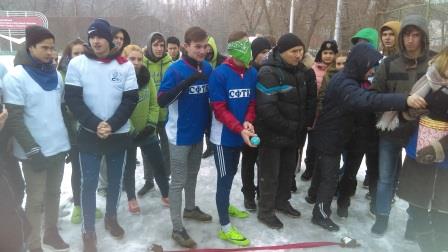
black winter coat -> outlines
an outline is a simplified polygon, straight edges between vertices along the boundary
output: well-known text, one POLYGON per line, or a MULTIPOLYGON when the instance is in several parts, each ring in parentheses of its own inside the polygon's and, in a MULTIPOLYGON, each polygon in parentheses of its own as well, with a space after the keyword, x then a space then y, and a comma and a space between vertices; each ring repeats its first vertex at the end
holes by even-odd
POLYGON ((310 144, 320 151, 332 155, 337 155, 341 153, 351 136, 355 119, 356 112, 362 112, 385 111, 395 110, 402 111, 406 109, 406 95, 400 94, 379 94, 362 88, 361 83, 369 69, 375 66, 383 56, 369 45, 364 43, 355 46, 348 57, 344 70, 334 75, 330 82, 324 98, 322 111, 318 119, 314 128, 310 133, 310 144))
POLYGON ((301 63, 297 66, 289 65, 282 60, 278 51, 274 49, 263 64, 258 73, 258 77, 256 107, 256 120, 255 125, 258 127, 255 129, 261 140, 261 144, 267 146, 276 148, 291 147, 297 148, 300 142, 301 135, 306 125, 309 124, 308 120, 309 115, 314 115, 316 106, 316 93, 315 80, 308 74, 305 66, 301 63), (314 84, 314 90, 311 89, 314 84))

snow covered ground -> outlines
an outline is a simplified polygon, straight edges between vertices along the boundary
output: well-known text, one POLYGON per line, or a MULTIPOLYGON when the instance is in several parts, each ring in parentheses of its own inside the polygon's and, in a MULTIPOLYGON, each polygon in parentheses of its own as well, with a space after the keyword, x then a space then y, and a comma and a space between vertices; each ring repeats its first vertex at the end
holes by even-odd
MULTIPOLYGON (((329 247, 307 249, 303 251, 419 251, 418 246, 414 243, 407 241, 403 238, 407 216, 406 211, 407 203, 401 200, 397 200, 393 207, 390 219, 389 229, 385 236, 381 238, 373 237, 370 231, 370 226, 374 223, 374 219, 368 215, 368 202, 364 197, 367 191, 361 187, 365 172, 365 165, 358 175, 359 185, 356 194, 353 198, 348 219, 340 219, 335 213, 332 219, 342 227, 339 232, 332 233, 310 223, 312 208, 304 199, 310 182, 302 182, 297 175, 298 193, 292 194, 291 204, 302 212, 302 218, 294 219, 278 214, 285 227, 279 231, 270 229, 257 221, 256 214, 252 214, 248 219, 231 219, 232 223, 238 227, 251 241, 251 246, 278 245, 282 244, 302 242, 330 241, 337 242, 344 236, 349 236, 357 240, 363 246, 356 249, 329 247)), ((97 220, 98 251, 135 252, 145 251, 153 243, 158 244, 169 250, 181 249, 170 237, 172 228, 169 215, 169 209, 162 206, 160 202, 160 192, 156 189, 138 200, 142 209, 141 215, 132 215, 128 212, 126 194, 122 194, 119 210, 119 222, 127 232, 124 239, 119 241, 115 240, 105 231, 103 221, 97 220)), ((198 178, 196 202, 201 209, 213 215, 213 223, 201 224, 190 221, 183 222, 191 237, 198 243, 198 248, 234 248, 234 246, 218 239, 216 235, 219 228, 218 216, 215 203, 216 181, 216 170, 213 157, 203 160, 198 178)), ((82 242, 80 232, 80 225, 74 225, 70 223, 70 216, 72 207, 70 179, 71 169, 67 164, 62 185, 60 220, 61 234, 71 246, 71 251, 82 251, 82 242)), ((231 203, 243 209, 243 196, 240 191, 241 187, 240 172, 235 178, 231 196, 231 203)), ((139 189, 143 184, 143 169, 140 165, 136 171, 136 188, 139 189)), ((98 195, 97 202, 99 207, 105 210, 105 199, 98 195)))
MULTIPOLYGON (((294 219, 278 214, 285 227, 279 231, 270 229, 257 221, 255 213, 247 219, 231 219, 232 223, 250 239, 252 246, 277 245, 290 243, 305 242, 327 241, 338 242, 343 236, 349 236, 357 240, 363 246, 356 249, 351 249, 336 247, 328 247, 307 249, 303 251, 419 251, 418 246, 414 243, 406 241, 403 237, 407 218, 406 209, 408 204, 398 198, 392 209, 388 231, 384 237, 379 238, 373 237, 370 231, 374 219, 368 215, 368 202, 364 197, 367 191, 361 187, 365 172, 364 163, 358 175, 359 185, 356 195, 352 199, 352 203, 349 212, 349 218, 345 219, 338 218, 334 213, 333 220, 342 227, 339 232, 331 233, 310 223, 312 206, 306 203, 304 199, 310 182, 301 182, 297 175, 298 192, 292 195, 291 204, 303 213, 300 219, 294 219)), ((131 215, 127 209, 127 197, 123 192, 119 208, 119 222, 127 232, 123 240, 116 241, 104 229, 103 220, 97 220, 98 251, 117 252, 143 252, 154 243, 158 244, 169 250, 181 249, 171 238, 171 226, 169 210, 160 204, 160 192, 156 190, 138 199, 143 213, 139 215, 131 215)), ((215 203, 216 173, 213 157, 203 160, 198 179, 196 200, 201 209, 213 215, 213 223, 201 224, 189 221, 184 222, 186 228, 191 236, 198 244, 199 248, 234 248, 236 247, 218 239, 216 234, 219 228, 218 216, 215 203)), ((70 223, 70 216, 73 205, 71 201, 72 197, 70 181, 71 171, 70 165, 66 165, 61 191, 60 216, 60 226, 61 234, 71 247, 71 251, 82 251, 81 226, 70 223)), ((231 196, 231 203, 243 209, 243 196, 241 192, 241 179, 238 171, 233 186, 231 196)), ((136 172, 136 188, 139 189, 143 184, 143 175, 142 166, 138 166, 136 172)), ((12 67, 12 56, 0 56, 0 62, 10 68, 12 67)), ((105 211, 105 199, 97 195, 97 206, 105 211)))

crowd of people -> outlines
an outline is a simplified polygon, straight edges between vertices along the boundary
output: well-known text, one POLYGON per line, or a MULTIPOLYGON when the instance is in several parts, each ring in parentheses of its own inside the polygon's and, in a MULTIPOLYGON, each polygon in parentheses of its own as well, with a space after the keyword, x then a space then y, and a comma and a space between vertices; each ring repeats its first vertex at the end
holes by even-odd
POLYGON ((336 214, 343 219, 349 216, 350 199, 356 192, 358 171, 365 155, 367 170, 363 185, 368 188, 369 211, 376 219, 370 231, 377 236, 385 235, 395 195, 409 202, 405 239, 417 242, 422 251, 448 251, 448 201, 446 180, 448 176, 448 47, 437 54, 429 49, 428 23, 422 16, 410 15, 399 21, 390 21, 378 28, 362 28, 351 38, 352 46, 348 52, 341 51, 334 40, 324 40, 315 57, 308 52, 306 46, 297 35, 288 32, 276 40, 269 36, 250 37, 245 31, 235 31, 228 35, 226 56, 220 54, 215 41, 202 27, 194 26, 186 30, 182 44, 176 36, 167 38, 160 32, 151 33, 144 48, 131 42, 131 37, 125 29, 113 26, 105 19, 96 18, 87 28, 87 42, 77 38, 67 45, 59 61, 55 50, 55 36, 42 26, 27 26, 25 45, 16 52, 13 70, 0 69, 1 106, 0 119, 0 192, 2 199, 0 210, 0 251, 68 251, 70 247, 60 235, 58 224, 60 193, 65 164, 71 162, 73 202, 71 223, 80 224, 84 252, 97 252, 95 220, 104 218, 105 229, 116 239, 123 239, 126 230, 119 223, 117 211, 121 191, 126 191, 129 213, 141 215, 139 200, 157 185, 160 191, 160 203, 169 209, 172 223, 172 239, 181 247, 194 248, 198 245, 189 234, 183 222, 183 218, 210 223, 213 217, 198 206, 206 199, 196 199, 196 185, 202 159, 213 155, 216 168, 216 207, 219 218, 218 238, 239 246, 250 246, 250 239, 244 233, 244 227, 235 227, 230 218, 247 218, 250 212, 256 212, 258 220, 268 228, 281 229, 283 224, 276 214, 298 219, 302 214, 290 201, 292 192, 297 190, 295 175, 302 151, 306 149, 305 169, 300 178, 311 182, 305 201, 313 205, 311 222, 327 231, 338 231, 340 226, 331 220, 331 203, 336 198, 336 214), (230 193, 240 160, 244 210, 231 204, 230 193), (137 149, 142 152, 145 183, 136 191, 137 149), (106 198, 105 212, 96 207, 97 194, 106 198), (26 192, 25 210, 21 207, 26 192), (403 147, 406 154, 402 163, 403 147))

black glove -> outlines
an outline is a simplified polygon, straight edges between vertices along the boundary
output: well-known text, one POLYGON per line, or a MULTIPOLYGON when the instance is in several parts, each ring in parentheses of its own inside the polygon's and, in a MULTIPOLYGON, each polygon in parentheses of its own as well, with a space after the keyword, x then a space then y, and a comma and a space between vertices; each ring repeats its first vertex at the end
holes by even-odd
POLYGON ((422 164, 433 164, 436 159, 436 153, 434 147, 431 145, 429 145, 421 149, 417 152, 416 157, 417 162, 421 163, 422 164))
POLYGON ((41 171, 45 169, 47 164, 48 160, 42 153, 39 149, 39 151, 27 157, 29 158, 26 160, 32 168, 33 170, 37 171, 41 171))
POLYGON ((156 130, 155 127, 148 125, 134 137, 135 142, 136 141, 141 140, 147 137, 148 136, 152 135, 155 131, 156 130))
POLYGON ((201 72, 196 72, 193 74, 185 80, 185 83, 189 86, 193 84, 195 82, 199 80, 207 80, 207 76, 201 72))

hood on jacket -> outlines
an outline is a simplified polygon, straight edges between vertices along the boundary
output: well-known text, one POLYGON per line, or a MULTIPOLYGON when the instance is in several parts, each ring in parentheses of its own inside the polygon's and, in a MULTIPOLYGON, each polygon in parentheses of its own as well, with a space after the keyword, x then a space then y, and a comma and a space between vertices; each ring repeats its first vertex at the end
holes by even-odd
POLYGON ((351 38, 352 45, 353 44, 355 46, 359 39, 362 39, 367 41, 375 48, 373 49, 378 49, 378 39, 379 37, 378 32, 376 29, 372 28, 364 28, 360 30, 351 38))
POLYGON ((32 61, 28 54, 28 53, 27 49, 25 45, 23 45, 19 47, 17 51, 13 63, 14 61, 14 66, 21 65, 32 65, 33 62, 32 61))
POLYGON ((426 55, 429 50, 429 37, 428 24, 425 18, 419 15, 409 15, 404 18, 401 22, 401 26, 398 38, 398 43, 399 49, 401 54, 406 56, 406 51, 404 43, 403 32, 408 26, 414 26, 418 28, 422 33, 422 42, 423 40, 422 46, 421 55, 426 55))
POLYGON ((131 40, 128 32, 124 29, 119 27, 113 26, 111 24, 111 29, 112 37, 114 37, 118 32, 122 32, 124 37, 122 49, 124 48, 131 43, 131 40))
POLYGON ((153 32, 148 36, 147 43, 147 47, 145 52, 145 56, 151 61, 153 62, 157 62, 162 59, 166 57, 166 55, 168 55, 166 51, 166 40, 162 33, 158 32, 153 32), (152 50, 152 44, 155 36, 161 36, 163 40, 165 43, 165 51, 162 56, 162 57, 159 58, 155 56, 152 50))
POLYGON ((398 53, 399 49, 398 43, 398 39, 400 30, 400 22, 398 21, 388 21, 381 26, 380 31, 380 37, 381 47, 383 51, 383 54, 387 56, 392 55, 396 53, 398 53), (381 37, 382 32, 387 29, 390 29, 394 33, 395 39, 394 47, 389 49, 386 48, 383 43, 381 37))
POLYGON ((213 67, 214 69, 216 66, 217 62, 218 52, 217 45, 215 39, 211 36, 209 36, 208 39, 208 44, 211 48, 212 50, 212 54, 211 58, 209 57, 210 60, 209 61, 213 67))
POLYGON ((382 58, 381 54, 369 44, 365 43, 361 43, 354 46, 351 51, 347 58, 345 66, 343 70, 347 75, 347 77, 360 81, 364 80, 366 73, 373 67, 377 65, 382 58))

